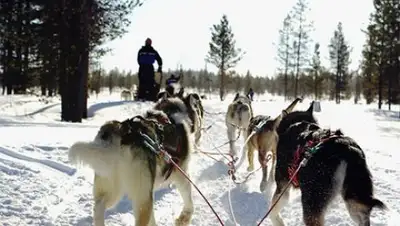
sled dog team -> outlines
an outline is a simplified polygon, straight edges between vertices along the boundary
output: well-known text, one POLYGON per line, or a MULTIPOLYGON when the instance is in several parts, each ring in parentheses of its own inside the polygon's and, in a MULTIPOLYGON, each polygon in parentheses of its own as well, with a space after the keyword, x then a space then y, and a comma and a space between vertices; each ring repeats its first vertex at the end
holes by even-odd
MULTIPOLYGON (((277 184, 270 203, 276 203, 269 216, 273 226, 285 226, 279 211, 288 203, 290 190, 300 189, 304 224, 308 226, 324 226, 324 217, 327 207, 336 195, 340 194, 353 221, 360 226, 370 226, 370 214, 373 208, 386 209, 385 204, 373 196, 372 177, 367 165, 364 152, 355 141, 338 130, 321 129, 313 113, 313 103, 307 110, 293 111, 300 98, 292 103, 277 116, 254 115, 251 102, 248 97, 237 94, 228 107, 225 119, 230 153, 236 156, 235 140, 239 131, 247 142, 248 171, 254 171, 254 154, 257 149, 258 159, 262 169, 261 191, 270 191, 273 184, 277 184), (291 181, 290 189, 283 188, 291 181), (271 154, 272 158, 267 162, 267 154, 271 154)), ((93 221, 95 226, 105 226, 104 211, 117 203, 124 194, 128 195, 132 202, 136 226, 155 226, 156 222, 153 209, 153 192, 172 183, 175 185, 183 200, 183 209, 174 224, 178 226, 186 226, 190 224, 194 209, 192 194, 192 187, 187 178, 162 155, 161 149, 165 150, 184 172, 188 172, 193 143, 198 145, 201 138, 204 119, 204 111, 200 96, 195 93, 185 94, 183 90, 172 95, 165 93, 156 103, 154 107, 143 114, 121 121, 111 120, 101 126, 93 141, 89 142, 76 142, 69 148, 69 158, 72 163, 87 165, 95 171, 93 187, 94 205, 93 221)))

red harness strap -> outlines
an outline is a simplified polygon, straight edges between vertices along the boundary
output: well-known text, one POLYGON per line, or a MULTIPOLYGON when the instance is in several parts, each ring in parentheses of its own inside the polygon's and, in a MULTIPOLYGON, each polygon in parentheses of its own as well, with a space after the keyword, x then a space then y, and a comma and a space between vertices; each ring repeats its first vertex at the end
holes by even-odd
MULTIPOLYGON (((175 148, 175 149, 171 147, 172 148, 167 148, 168 150, 165 149, 167 147, 163 147, 166 152, 171 153, 171 152, 175 152, 177 153, 181 152, 181 141, 180 137, 177 137, 175 148)), ((174 167, 172 163, 168 163, 168 169, 165 173, 165 180, 168 179, 174 169, 174 167)), ((169 117, 160 117, 156 119, 163 125, 169 124, 172 122, 167 118, 169 117)), ((173 161, 177 164, 179 165, 179 159, 175 157, 172 157, 173 161)), ((162 154, 162 152, 160 153, 162 154)), ((164 156, 160 156, 162 157, 164 156)))
POLYGON ((288 168, 288 172, 289 178, 293 178, 292 183, 295 188, 299 188, 299 181, 298 174, 294 175, 295 172, 299 166, 299 165, 303 159, 303 156, 306 151, 319 145, 335 137, 339 137, 336 135, 332 135, 328 137, 320 140, 319 141, 315 140, 311 140, 306 142, 306 144, 302 146, 298 145, 296 150, 293 156, 293 160, 291 164, 290 164, 288 168))
MULTIPOLYGON (((303 146, 298 145, 298 146, 294 154, 292 164, 291 163, 288 169, 289 178, 292 178, 294 174, 300 163, 301 159, 302 156, 305 151, 305 145, 303 146)), ((299 174, 295 175, 292 181, 292 183, 295 188, 298 188, 299 186, 298 175, 299 174)))

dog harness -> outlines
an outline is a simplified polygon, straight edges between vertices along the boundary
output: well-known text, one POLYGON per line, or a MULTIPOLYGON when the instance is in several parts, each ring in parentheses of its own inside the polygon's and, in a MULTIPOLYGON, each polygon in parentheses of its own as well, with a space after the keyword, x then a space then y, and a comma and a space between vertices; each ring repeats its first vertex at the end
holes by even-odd
MULTIPOLYGON (((174 168, 173 166, 168 159, 168 156, 165 155, 165 152, 169 154, 169 153, 173 152, 177 153, 181 152, 181 138, 178 136, 176 140, 176 143, 174 147, 163 144, 159 145, 159 148, 161 148, 165 151, 159 151, 157 154, 166 161, 168 165, 166 170, 164 179, 167 180, 171 174, 174 168)), ((157 120, 161 125, 171 124, 171 121, 167 118, 169 117, 158 117, 157 120)), ((179 159, 177 158, 172 157, 172 160, 177 164, 179 164, 179 159)))
POLYGON ((340 137, 337 135, 331 135, 327 137, 322 139, 316 140, 311 140, 307 141, 305 145, 298 145, 296 150, 293 156, 293 160, 291 164, 289 165, 288 170, 289 179, 293 178, 291 184, 296 188, 300 187, 299 186, 299 182, 298 173, 296 175, 295 173, 301 162, 304 158, 310 159, 308 158, 310 158, 319 150, 321 145, 327 141, 333 138, 340 137))

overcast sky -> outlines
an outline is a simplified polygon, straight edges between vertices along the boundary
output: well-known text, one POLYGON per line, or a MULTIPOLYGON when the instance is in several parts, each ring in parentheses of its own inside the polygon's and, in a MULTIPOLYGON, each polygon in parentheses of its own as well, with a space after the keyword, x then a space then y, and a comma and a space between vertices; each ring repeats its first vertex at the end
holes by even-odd
MULTIPOLYGON (((146 38, 150 37, 153 41, 153 46, 160 54, 164 62, 164 72, 169 68, 175 69, 180 63, 185 68, 199 69, 205 66, 204 59, 208 51, 208 44, 210 40, 210 29, 212 25, 219 22, 223 14, 227 15, 236 38, 237 46, 246 51, 245 58, 236 66, 236 71, 243 73, 249 70, 256 75, 263 76, 267 75, 272 76, 275 72, 278 65, 275 59, 277 50, 274 44, 278 39, 278 31, 281 27, 283 19, 295 4, 295 0, 281 0, 277 1, 255 0, 240 1, 236 0, 147 0, 142 6, 136 9, 131 17, 132 23, 127 34, 122 38, 106 44, 114 50, 102 59, 102 67, 107 70, 117 67, 122 70, 128 70, 137 71, 138 67, 136 60, 138 50, 143 45, 146 38), (273 2, 272 6, 267 2, 273 2)), ((320 43, 322 59, 325 66, 329 66, 327 47, 339 20, 343 23, 344 35, 353 49, 351 56, 352 61, 351 69, 357 68, 361 57, 361 51, 366 36, 360 30, 365 28, 368 23, 369 14, 372 10, 372 0, 309 0, 311 9, 308 18, 313 21, 315 30, 311 35, 313 40, 320 43)), ((215 67, 208 65, 208 69, 216 71, 215 67)))

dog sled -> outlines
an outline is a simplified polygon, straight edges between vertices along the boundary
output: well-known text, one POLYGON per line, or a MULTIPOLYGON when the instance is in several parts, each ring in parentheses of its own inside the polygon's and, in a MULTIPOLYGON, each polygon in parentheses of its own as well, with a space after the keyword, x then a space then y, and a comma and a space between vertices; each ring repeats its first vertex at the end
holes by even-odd
POLYGON ((163 73, 157 72, 155 72, 155 83, 154 88, 155 90, 154 89, 155 96, 154 98, 156 101, 157 95, 160 91, 161 90, 161 86, 163 78, 163 73))
MULTIPOLYGON (((163 78, 163 73, 158 72, 154 72, 154 83, 152 86, 152 90, 147 93, 147 95, 149 95, 146 99, 148 100, 157 101, 157 96, 161 89, 161 86, 163 78)), ((139 87, 134 99, 136 101, 140 101, 138 97, 139 93, 138 93, 140 88, 141 87, 139 87)))

